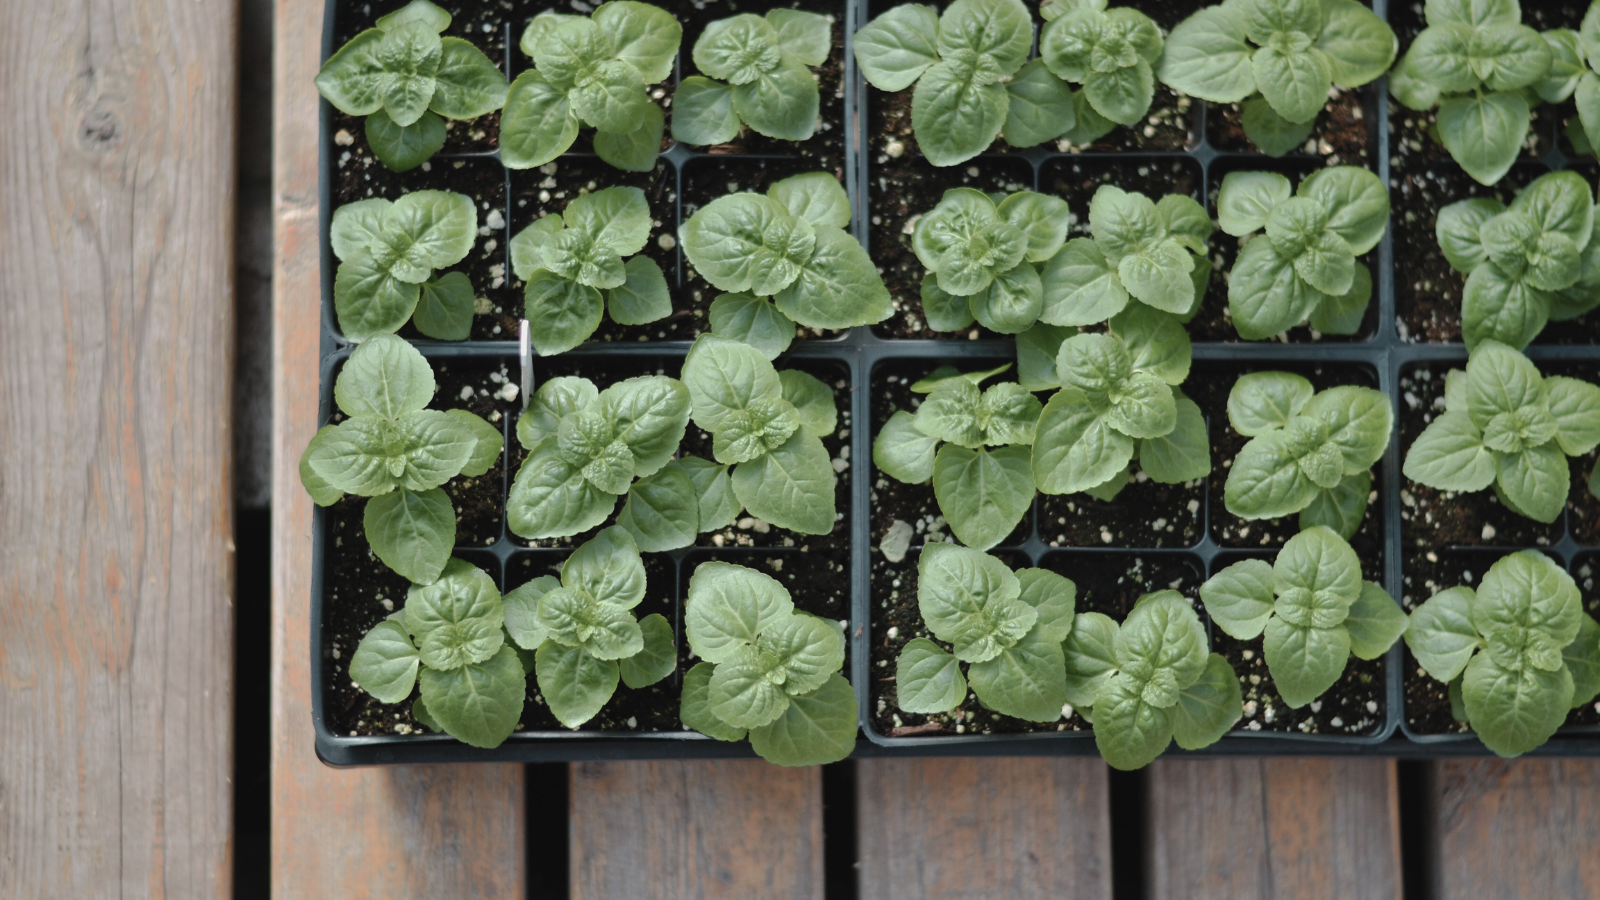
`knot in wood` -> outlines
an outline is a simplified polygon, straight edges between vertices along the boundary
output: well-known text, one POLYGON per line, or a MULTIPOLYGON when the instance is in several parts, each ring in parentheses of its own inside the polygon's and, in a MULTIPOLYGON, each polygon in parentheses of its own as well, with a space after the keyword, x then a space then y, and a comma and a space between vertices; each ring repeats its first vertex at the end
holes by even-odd
POLYGON ((84 149, 93 152, 103 152, 112 148, 120 137, 121 129, 120 117, 112 110, 98 107, 88 111, 81 121, 79 131, 79 140, 84 149))

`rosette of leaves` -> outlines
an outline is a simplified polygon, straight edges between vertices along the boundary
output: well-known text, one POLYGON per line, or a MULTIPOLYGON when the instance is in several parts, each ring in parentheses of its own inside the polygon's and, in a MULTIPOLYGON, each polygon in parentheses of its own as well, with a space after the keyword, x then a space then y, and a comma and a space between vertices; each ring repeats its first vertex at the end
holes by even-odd
POLYGON ((1375 248, 1387 226, 1390 207, 1389 193, 1375 174, 1361 167, 1336 166, 1321 169, 1304 179, 1292 195, 1288 178, 1272 172, 1232 172, 1225 176, 1217 199, 1218 221, 1223 232, 1244 239, 1229 279, 1229 311, 1240 337, 1251 340, 1266 339, 1308 320, 1313 328, 1325 334, 1354 334, 1359 328, 1372 294, 1372 275, 1367 266, 1355 258, 1375 248))
POLYGON ((1206 291, 1212 269, 1206 245, 1215 228, 1203 207, 1188 195, 1171 194, 1154 203, 1144 195, 1103 184, 1090 201, 1089 220, 1092 237, 1072 239, 1046 263, 1041 274, 1043 301, 1039 317, 1044 323, 1066 326, 1085 326, 1103 322, 1121 312, 1132 299, 1187 321, 1196 313, 1206 291))
POLYGON ((1301 530, 1324 525, 1346 539, 1355 534, 1365 513, 1371 488, 1371 466, 1381 458, 1389 442, 1394 417, 1390 402, 1381 392, 1365 387, 1339 386, 1316 393, 1310 382, 1300 375, 1277 371, 1250 373, 1236 380, 1226 403, 1229 420, 1236 432, 1250 438, 1231 466, 1224 492, 1226 510, 1245 519, 1267 519, 1298 513, 1301 530))
POLYGON ((806 173, 775 182, 765 195, 743 192, 725 195, 700 208, 681 226, 681 246, 692 267, 715 288, 733 294, 744 315, 760 320, 760 341, 766 349, 792 335, 792 322, 818 329, 840 329, 879 322, 892 313, 891 296, 862 245, 845 230, 851 222, 849 199, 835 177, 824 173, 806 173))
POLYGON ((986 551, 1008 536, 1031 506, 1035 488, 1029 468, 1030 449, 1042 407, 1037 397, 1014 382, 1000 382, 980 391, 978 384, 1006 368, 946 377, 924 388, 931 391, 915 413, 895 411, 874 440, 873 463, 887 475, 905 483, 922 483, 932 479, 936 501, 956 536, 967 546, 986 551))
POLYGON ((1540 100, 1553 104, 1563 103, 1570 98, 1575 101, 1577 115, 1567 122, 1565 132, 1579 155, 1594 155, 1596 147, 1600 147, 1600 75, 1596 75, 1596 62, 1600 60, 1600 7, 1592 3, 1578 31, 1562 28, 1541 32, 1551 51, 1551 64, 1544 78, 1533 86, 1540 100))
POLYGON ((1217 742, 1242 715, 1242 692, 1237 676, 1222 655, 1209 652, 1206 632, 1190 602, 1176 591, 1166 590, 1142 595, 1120 626, 1105 614, 1090 612, 1079 614, 1062 646, 1066 670, 1067 699, 1086 720, 1092 720, 1097 747, 1108 765, 1124 771, 1142 768, 1162 753, 1174 739, 1183 749, 1199 749, 1217 742))
POLYGON ((1026 83, 1009 92, 1031 99, 1039 111, 1023 105, 1023 121, 1017 125, 1034 125, 1032 129, 1014 127, 1010 113, 1004 130, 1008 142, 1021 147, 1063 135, 1073 143, 1084 144, 1099 138, 1118 125, 1134 125, 1145 117, 1154 95, 1154 67, 1164 52, 1161 30, 1147 15, 1130 8, 1107 8, 1106 0, 1068 0, 1041 4, 1041 15, 1047 22, 1040 36, 1039 59, 1027 64, 1015 79, 1026 83), (1060 81, 1052 83, 1030 69, 1040 63, 1060 81), (1076 93, 1065 86, 1067 82, 1083 85, 1076 93))
POLYGON ((1451 369, 1446 378, 1445 412, 1430 422, 1407 451, 1403 471, 1408 478, 1443 491, 1476 492, 1493 485, 1498 499, 1506 508, 1535 521, 1553 522, 1565 508, 1570 486, 1568 456, 1583 456, 1600 444, 1600 387, 1567 377, 1542 377, 1536 366, 1521 353, 1496 341, 1484 340, 1471 353, 1465 371, 1451 369))
POLYGON ((670 291, 664 274, 655 260, 637 255, 648 241, 652 220, 647 200, 639 187, 613 186, 572 199, 560 216, 548 215, 536 220, 511 239, 510 250, 514 274, 525 282, 525 315, 530 327, 530 340, 542 357, 567 352, 589 338, 598 327, 606 311, 620 325, 642 325, 672 314, 670 291))
POLYGON ((475 301, 472 285, 464 273, 454 272, 435 277, 435 270, 455 265, 470 252, 477 237, 477 209, 467 195, 437 190, 418 190, 392 201, 377 197, 345 204, 335 211, 330 227, 331 246, 340 263, 335 276, 334 297, 339 329, 348 340, 359 343, 380 334, 397 332, 411 318, 421 333, 442 340, 461 340, 469 336, 475 301))
POLYGON ((1518 0, 1429 0, 1424 9, 1426 24, 1388 79, 1390 93, 1409 109, 1423 111, 1437 107, 1437 136, 1457 163, 1474 179, 1488 186, 1499 181, 1514 163, 1528 134, 1532 106, 1540 101, 1536 90, 1548 76, 1553 58, 1551 46, 1540 33, 1521 23, 1521 8, 1518 0))
POLYGON ((714 459, 721 477, 728 478, 734 499, 755 517, 776 526, 805 534, 831 534, 836 520, 835 489, 836 476, 828 453, 820 439, 832 433, 837 423, 832 391, 811 375, 794 371, 779 373, 761 353, 748 345, 710 335, 700 336, 684 360, 682 378, 692 402, 693 422, 712 435, 714 459))
POLYGON ((820 99, 817 79, 808 68, 825 64, 832 48, 831 28, 827 16, 779 7, 763 15, 741 14, 711 22, 696 41, 691 57, 702 74, 684 77, 674 93, 672 131, 675 140, 692 145, 722 144, 735 138, 743 124, 768 137, 794 141, 810 139, 819 119, 820 99))
POLYGON ((1592 190, 1582 176, 1569 170, 1546 174, 1525 187, 1508 208, 1492 198, 1471 198, 1442 207, 1436 219, 1436 238, 1449 264, 1467 276, 1461 310, 1463 339, 1469 350, 1488 338, 1521 350, 1552 320, 1572 319, 1600 304, 1600 246, 1593 240, 1594 206, 1592 190))
POLYGON ((434 155, 446 141, 445 119, 468 120, 503 107, 509 90, 504 74, 481 50, 462 38, 440 36, 451 25, 452 15, 427 0, 413 0, 407 6, 377 19, 376 27, 360 32, 327 60, 314 81, 321 95, 344 114, 366 117, 364 124, 366 138, 377 159, 393 171, 409 171, 434 155))
POLYGON ((1517 756, 1543 745, 1564 722, 1569 711, 1589 703, 1600 693, 1600 624, 1584 612, 1580 593, 1571 576, 1546 555, 1526 549, 1503 557, 1491 566, 1476 591, 1465 585, 1442 590, 1412 611, 1404 636, 1413 656, 1428 675, 1448 684, 1453 717, 1469 724, 1489 749, 1503 757, 1517 756))
POLYGON ((601 391, 585 378, 556 378, 541 388, 529 408, 518 420, 517 435, 528 452, 515 477, 506 504, 507 525, 513 533, 531 539, 572 536, 600 525, 613 513, 618 497, 629 493, 637 478, 645 479, 667 468, 686 431, 690 405, 689 392, 679 380, 663 376, 643 376, 625 379, 601 391))
POLYGON ((1397 39, 1388 25, 1364 5, 1353 0, 1234 0, 1199 10, 1178 25, 1168 36, 1158 72, 1161 81, 1181 92, 1216 103, 1241 103, 1241 123, 1248 137, 1266 154, 1279 157, 1306 141, 1335 84, 1354 89, 1375 80, 1388 69, 1397 51, 1397 39))
POLYGON ((844 636, 838 623, 797 611, 787 590, 777 580, 752 569, 719 561, 699 564, 691 578, 684 608, 684 629, 692 652, 702 660, 684 674, 679 717, 685 726, 722 741, 738 741, 748 736, 753 751, 770 762, 786 766, 807 766, 839 761, 853 751, 858 725, 858 703, 850 683, 840 674, 845 652, 844 636))
POLYGON ((1369 661, 1384 655, 1407 628, 1407 616, 1379 584, 1363 580, 1358 557, 1345 540, 1325 526, 1312 526, 1289 539, 1271 564, 1261 559, 1242 560, 1219 571, 1200 587, 1200 596, 1213 623, 1239 641, 1264 636, 1264 657, 1278 693, 1290 708, 1299 708, 1315 700, 1337 681, 1351 655, 1369 661))
POLYGON ((1069 226, 1068 205, 1058 198, 1030 191, 1014 193, 997 201, 970 187, 948 190, 936 207, 918 220, 913 237, 913 250, 930 273, 920 287, 925 317, 931 329, 943 331, 961 330, 976 320, 993 331, 1010 334, 1024 330, 1038 319, 1045 300, 1038 265, 1057 255, 1065 241, 1069 226))
POLYGON ((1044 407, 1033 442, 1031 465, 1033 483, 1045 494, 1085 493, 1109 501, 1128 483, 1133 459, 1152 480, 1173 485, 1203 477, 1210 472, 1209 440, 1205 420, 1197 405, 1175 388, 1189 375, 1192 348, 1182 326, 1171 316, 1136 303, 1112 319, 1110 332, 1077 334, 1063 341, 1056 354, 1055 371, 1061 387, 1044 407))
POLYGON ((918 604, 923 621, 935 638, 951 646, 949 650, 929 639, 915 638, 904 646, 896 662, 896 704, 904 712, 932 714, 950 712, 966 701, 969 686, 985 709, 1031 721, 1052 722, 1061 719, 1066 702, 1065 665, 1061 643, 1072 632, 1076 587, 1068 578, 1042 569, 1028 568, 1015 573, 994 557, 976 550, 938 542, 926 545, 918 561, 918 604))
POLYGON ((414 686, 420 685, 420 696, 411 706, 415 720, 436 731, 443 731, 472 746, 490 749, 501 744, 516 727, 524 707, 526 670, 513 645, 505 639, 506 610, 494 580, 482 570, 460 559, 451 558, 436 582, 410 587, 404 607, 370 629, 362 638, 350 662, 350 678, 381 703, 396 704, 410 697, 414 686))
POLYGON ((671 624, 659 613, 637 620, 632 610, 644 599, 647 576, 638 549, 628 531, 612 525, 576 549, 562 564, 559 576, 541 575, 504 596, 504 627, 515 645, 534 654, 534 671, 541 694, 553 714, 565 726, 574 730, 595 716, 614 694, 619 680, 634 689, 644 688, 668 676, 676 668, 676 648, 671 624))
POLYGON ((481 476, 491 468, 504 446, 500 430, 467 410, 426 410, 436 388, 432 370, 420 353, 406 341, 391 335, 379 335, 354 349, 337 376, 333 395, 345 421, 323 426, 309 443, 298 464, 303 487, 319 506, 331 506, 347 493, 370 498, 363 514, 363 531, 374 553, 388 567, 416 584, 434 583, 446 566, 455 542, 456 516, 451 500, 440 486, 457 475, 481 476))
POLYGON ((1025 147, 1068 131, 1076 124, 1070 88, 1055 77, 1041 61, 1027 62, 1034 36, 1031 17, 1021 0, 954 0, 940 16, 932 6, 910 3, 891 8, 855 34, 853 47, 864 79, 882 91, 900 91, 915 84, 912 100, 912 124, 923 155, 935 166, 956 165, 985 151, 1004 127, 1012 143, 1025 147))
POLYGON ((523 32, 518 46, 534 63, 511 83, 501 121, 500 158, 508 168, 523 169, 544 165, 564 153, 573 144, 581 126, 594 127, 593 152, 610 165, 627 171, 648 172, 655 167, 664 131, 664 114, 650 98, 646 86, 670 78, 683 29, 672 15, 657 6, 632 0, 613 0, 597 7, 589 16, 544 12, 534 17, 523 32))

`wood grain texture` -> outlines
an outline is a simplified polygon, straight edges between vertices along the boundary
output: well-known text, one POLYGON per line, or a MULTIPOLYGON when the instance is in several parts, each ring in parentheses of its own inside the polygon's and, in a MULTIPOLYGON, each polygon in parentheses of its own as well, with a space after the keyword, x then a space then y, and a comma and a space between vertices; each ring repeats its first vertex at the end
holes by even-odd
POLYGON ((1109 900, 1111 893, 1107 767, 1096 758, 953 758, 947 759, 860 760, 857 765, 857 809, 861 900, 951 900, 980 897, 990 900, 1109 900))
POLYGON ((1439 848, 1437 896, 1451 900, 1600 897, 1600 762, 1596 760, 1490 760, 1446 760, 1437 763, 1437 829, 1439 848))
POLYGON ((452 898, 514 898, 523 896, 525 884, 523 767, 513 765, 394 768, 340 771, 325 767, 314 756, 308 645, 312 506, 298 480, 297 460, 317 427, 320 279, 317 186, 318 99, 312 81, 320 62, 322 0, 278 0, 276 18, 274 121, 275 309, 273 541, 273 733, 272 885, 275 896, 285 898, 452 898))
POLYGON ((821 900, 824 894, 820 768, 785 769, 757 760, 721 760, 717 761, 589 762, 572 764, 570 783, 571 900, 821 900))
POLYGON ((231 457, 228 429, 231 389, 236 66, 234 4, 185 0, 101 0, 69 4, 0 2, 0 106, 7 127, 0 145, 0 611, 0 897, 222 897, 230 891, 233 659, 231 457))
POLYGON ((1146 857, 1150 860, 1149 897, 1188 900, 1400 900, 1401 890, 1396 769, 1391 759, 1264 758, 1260 759, 1159 760, 1149 768, 1146 857))

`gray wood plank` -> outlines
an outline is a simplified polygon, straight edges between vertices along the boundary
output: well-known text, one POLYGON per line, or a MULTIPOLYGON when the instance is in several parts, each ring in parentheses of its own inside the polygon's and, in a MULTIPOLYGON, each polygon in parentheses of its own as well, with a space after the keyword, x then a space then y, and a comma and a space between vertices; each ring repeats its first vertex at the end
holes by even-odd
POLYGON ((0 897, 219 897, 230 891, 233 656, 230 395, 231 390, 237 9, 232 3, 98 0, 77 4, 0 3, 0 106, 7 124, 0 146, 0 548, 0 897))
POLYGON ((1314 900, 1399 900, 1401 893, 1397 792, 1393 760, 1298 758, 1257 759, 1159 760, 1150 766, 1146 816, 1151 898, 1191 900, 1314 900))
POLYGON ((1107 900, 1111 895, 1109 816, 1106 766, 1096 758, 948 758, 944 759, 860 760, 857 765, 857 810, 861 900, 955 900, 962 897, 995 900, 1107 900))
POLYGON ((571 898, 581 900, 823 900, 821 769, 817 768, 785 769, 757 760, 714 761, 604 762, 573 763, 570 772, 570 812, 571 898))
POLYGON ((1437 763, 1438 897, 1454 900, 1600 897, 1600 764, 1600 760, 1486 760, 1446 760, 1437 763))

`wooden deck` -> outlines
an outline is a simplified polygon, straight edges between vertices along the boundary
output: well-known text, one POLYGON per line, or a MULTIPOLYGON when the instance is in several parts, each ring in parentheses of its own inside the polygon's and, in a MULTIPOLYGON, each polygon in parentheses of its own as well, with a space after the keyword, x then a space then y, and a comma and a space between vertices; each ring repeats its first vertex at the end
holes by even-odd
MULTIPOLYGON (((1454 761, 1406 765, 1369 759, 1162 760, 1136 776, 1115 776, 1093 759, 865 760, 829 770, 783 770, 757 762, 585 763, 562 769, 500 765, 332 770, 313 756, 307 638, 310 507, 294 468, 315 426, 320 288, 316 156, 321 0, 277 0, 275 60, 275 462, 273 525, 271 892, 279 898, 723 898, 749 900, 1097 898, 1600 898, 1600 760, 1454 761)), ((77 5, 0 0, 0 99, 9 127, 0 144, 0 646, 0 898, 225 897, 233 889, 233 542, 229 450, 231 376, 237 8, 220 0, 109 0, 77 5)))

